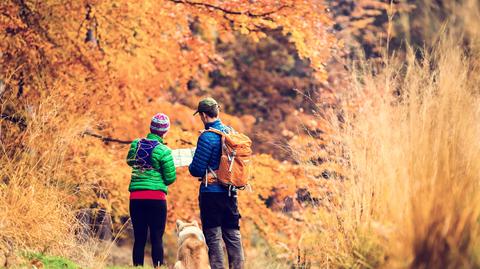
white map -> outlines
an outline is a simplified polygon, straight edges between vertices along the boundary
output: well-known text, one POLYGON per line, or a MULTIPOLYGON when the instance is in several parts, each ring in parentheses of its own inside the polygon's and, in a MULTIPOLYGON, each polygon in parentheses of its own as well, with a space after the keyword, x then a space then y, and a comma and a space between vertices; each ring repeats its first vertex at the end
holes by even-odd
POLYGON ((193 157, 196 147, 192 148, 176 149, 172 150, 172 154, 175 166, 176 167, 181 167, 190 165, 193 159, 193 157))

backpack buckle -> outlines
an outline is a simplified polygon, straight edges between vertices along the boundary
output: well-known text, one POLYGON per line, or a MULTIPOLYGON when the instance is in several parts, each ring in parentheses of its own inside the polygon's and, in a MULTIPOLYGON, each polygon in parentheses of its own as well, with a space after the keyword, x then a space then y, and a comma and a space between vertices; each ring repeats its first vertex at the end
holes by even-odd
POLYGON ((208 167, 205 172, 205 176, 203 178, 204 183, 206 188, 207 186, 208 188, 209 180, 212 180, 212 182, 218 181, 218 177, 215 171, 209 167, 208 167))

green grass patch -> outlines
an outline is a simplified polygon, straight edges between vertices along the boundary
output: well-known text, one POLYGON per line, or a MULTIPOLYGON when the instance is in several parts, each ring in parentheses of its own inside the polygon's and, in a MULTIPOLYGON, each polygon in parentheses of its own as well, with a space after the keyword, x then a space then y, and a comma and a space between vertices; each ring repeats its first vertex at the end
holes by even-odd
MULTIPOLYGON (((26 253, 22 255, 26 260, 20 268, 35 268, 32 266, 36 266, 37 268, 52 269, 89 269, 88 267, 86 268, 81 267, 74 262, 68 259, 63 257, 53 256, 46 255, 38 253, 26 253)), ((107 266, 103 269, 136 269, 134 268, 143 269, 153 269, 153 267, 148 266, 142 267, 120 266, 107 266)), ((167 267, 160 267, 163 269, 167 269, 167 267)))
POLYGON ((54 256, 50 256, 38 253, 28 253, 23 256, 28 260, 28 264, 24 265, 29 268, 33 268, 33 266, 40 267, 47 269, 79 269, 79 266, 73 262, 65 258, 61 257, 54 256))

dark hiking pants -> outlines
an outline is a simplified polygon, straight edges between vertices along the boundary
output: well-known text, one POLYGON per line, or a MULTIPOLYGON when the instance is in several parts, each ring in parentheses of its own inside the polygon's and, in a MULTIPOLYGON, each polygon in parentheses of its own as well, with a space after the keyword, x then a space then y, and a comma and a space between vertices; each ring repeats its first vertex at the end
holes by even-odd
POLYGON ((150 230, 150 238, 152 249, 151 251, 152 255, 153 266, 157 266, 162 265, 164 259, 163 240, 162 240, 165 228, 167 212, 166 200, 130 200, 130 214, 134 231, 133 263, 134 266, 143 266, 144 262, 144 251, 147 240, 147 231, 150 230))
POLYGON ((227 252, 229 269, 239 269, 243 268, 244 257, 239 226, 240 215, 238 210, 236 194, 232 193, 230 197, 228 193, 202 192, 199 197, 200 209, 203 231, 209 251, 210 265, 212 269, 221 269, 225 268, 223 263, 224 257, 222 242, 224 242, 227 252))

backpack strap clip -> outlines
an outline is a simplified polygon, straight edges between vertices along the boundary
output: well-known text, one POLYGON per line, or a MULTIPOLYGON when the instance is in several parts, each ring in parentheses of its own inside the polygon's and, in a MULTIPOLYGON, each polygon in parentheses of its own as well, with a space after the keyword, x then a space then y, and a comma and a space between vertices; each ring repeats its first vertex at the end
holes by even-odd
POLYGON ((232 192, 234 192, 234 197, 237 197, 237 190, 239 189, 241 189, 235 186, 230 184, 229 186, 228 184, 228 196, 230 197, 232 196, 232 192))
POLYGON ((205 187, 208 187, 209 181, 212 180, 212 182, 217 181, 218 181, 218 177, 217 174, 212 168, 208 167, 207 168, 205 172, 205 176, 202 179, 202 180, 205 185, 205 187))

